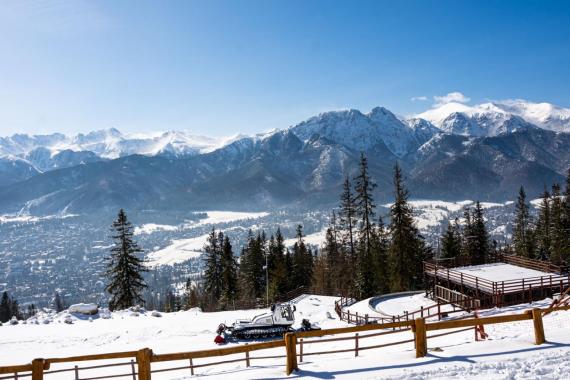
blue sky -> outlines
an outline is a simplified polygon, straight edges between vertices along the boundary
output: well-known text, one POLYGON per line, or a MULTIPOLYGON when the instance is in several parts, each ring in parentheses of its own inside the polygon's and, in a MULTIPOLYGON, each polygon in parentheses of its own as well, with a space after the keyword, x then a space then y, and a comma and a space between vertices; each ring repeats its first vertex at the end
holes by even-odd
POLYGON ((115 127, 125 132, 168 130, 184 130, 209 135, 250 134, 273 128, 284 128, 322 111, 352 107, 366 111, 379 104, 405 116, 431 107, 433 97, 459 90, 474 102, 492 99, 520 98, 570 107, 570 1, 323 1, 301 0, 275 1, 112 1, 0 0, 0 134, 61 132, 70 133, 115 127))

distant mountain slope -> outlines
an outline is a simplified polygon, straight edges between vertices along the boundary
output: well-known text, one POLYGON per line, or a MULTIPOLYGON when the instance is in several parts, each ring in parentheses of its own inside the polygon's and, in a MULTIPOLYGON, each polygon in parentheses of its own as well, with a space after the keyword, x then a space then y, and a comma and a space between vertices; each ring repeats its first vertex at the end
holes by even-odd
MULTIPOLYGON (((0 189, 0 209, 4 212, 28 212, 36 214, 51 214, 59 212, 90 213, 122 207, 133 209, 208 209, 261 210, 273 207, 311 207, 336 205, 344 175, 356 174, 360 151, 318 134, 318 127, 307 140, 300 139, 293 128, 270 134, 262 138, 244 138, 212 152, 183 159, 135 155, 105 162, 97 162, 48 172, 0 189)), ((415 151, 399 158, 379 139, 375 145, 369 144, 364 150, 369 158, 371 174, 378 184, 376 196, 379 200, 389 200, 392 195, 392 166, 399 160, 405 171, 413 196, 450 200, 474 199, 489 200, 511 199, 521 184, 525 186, 530 196, 537 196, 544 185, 564 181, 564 171, 570 166, 570 134, 552 132, 536 128, 492 137, 467 137, 450 134, 437 134, 415 151)))

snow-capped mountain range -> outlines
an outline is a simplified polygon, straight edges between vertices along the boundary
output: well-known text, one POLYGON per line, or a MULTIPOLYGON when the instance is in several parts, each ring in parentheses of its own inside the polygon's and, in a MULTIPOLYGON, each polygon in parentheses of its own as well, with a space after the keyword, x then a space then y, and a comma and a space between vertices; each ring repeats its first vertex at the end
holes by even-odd
POLYGON ((538 196, 544 185, 563 181, 570 164, 570 110, 549 105, 515 101, 471 105, 449 103, 410 117, 399 117, 382 106, 365 113, 355 110, 325 112, 283 130, 276 130, 254 136, 238 136, 222 139, 200 137, 180 132, 169 132, 146 136, 124 135, 114 129, 69 137, 59 134, 44 136, 15 135, 0 140, 0 208, 10 212, 59 212, 63 210, 79 213, 87 209, 124 207, 169 208, 181 203, 194 207, 216 206, 223 204, 226 208, 250 209, 262 206, 325 203, 335 200, 344 176, 356 173, 359 152, 366 152, 379 192, 387 196, 390 192, 392 166, 398 161, 407 172, 412 191, 418 196, 449 200, 469 198, 487 200, 509 199, 517 187, 524 184, 530 195, 538 196), (136 192, 136 197, 124 196, 129 192, 136 192))

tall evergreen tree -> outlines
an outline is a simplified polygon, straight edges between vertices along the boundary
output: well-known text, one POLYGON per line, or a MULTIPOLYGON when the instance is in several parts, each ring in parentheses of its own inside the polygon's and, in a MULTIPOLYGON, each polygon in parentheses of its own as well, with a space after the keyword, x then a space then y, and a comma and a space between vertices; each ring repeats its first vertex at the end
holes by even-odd
POLYGON ((552 196, 550 208, 550 261, 558 265, 563 264, 568 259, 570 247, 567 244, 567 235, 569 232, 565 230, 563 203, 561 195, 560 187, 557 183, 552 186, 552 196))
POLYGON ((208 236, 207 242, 204 247, 205 257, 204 284, 204 289, 211 299, 211 303, 217 303, 222 293, 222 250, 221 241, 223 244, 223 232, 216 233, 215 227, 212 230, 208 236))
POLYGON ((304 244, 304 237, 301 225, 298 225, 296 236, 297 240, 293 246, 292 260, 293 264, 293 288, 304 286, 309 286, 311 283, 313 275, 313 259, 311 250, 304 244))
POLYGON ((286 293, 288 290, 288 277, 286 259, 285 253, 286 249, 283 236, 279 227, 276 232, 275 237, 271 236, 268 248, 269 253, 269 284, 270 288, 269 291, 271 300, 280 295, 286 293))
POLYGON ((472 245, 473 249, 471 252, 471 260, 473 265, 484 264, 489 256, 490 255, 489 238, 485 223, 483 210, 479 201, 477 201, 473 213, 473 217, 472 234, 473 238, 472 245))
POLYGON ((4 323, 10 320, 11 316, 12 316, 11 309, 12 302, 7 292, 5 291, 4 291, 0 300, 0 323, 4 323))
POLYGON ((550 230, 551 222, 550 195, 546 188, 541 196, 541 200, 535 232, 537 248, 537 257, 542 260, 547 260, 550 258, 551 248, 551 237, 550 230))
MULTIPOLYGON (((567 233, 568 240, 570 240, 570 169, 568 169, 566 181, 566 186, 564 194, 563 207, 563 214, 564 228, 567 233)), ((568 245, 570 245, 570 241, 567 241, 568 245)))
POLYGON ((221 294, 220 301, 222 308, 226 309, 228 306, 233 305, 236 299, 238 290, 238 269, 237 262, 234 256, 232 247, 228 236, 225 236, 222 244, 221 255, 221 270, 220 277, 222 282, 221 287, 221 294))
POLYGON ((374 269, 374 280, 375 278, 374 291, 377 294, 383 294, 389 292, 388 263, 389 239, 389 234, 383 221, 382 217, 379 217, 377 227, 374 232, 371 252, 372 258, 372 266, 374 269))
POLYGON ((340 219, 340 227, 343 233, 343 243, 346 247, 346 250, 353 261, 356 255, 356 250, 355 246, 356 240, 355 232, 356 222, 356 206, 354 197, 352 193, 350 180, 347 175, 343 184, 343 190, 341 194, 339 215, 340 219))
POLYGON ((242 250, 240 266, 240 294, 246 299, 250 300, 260 298, 265 295, 265 271, 262 269, 265 264, 265 238, 259 233, 255 236, 249 231, 247 244, 242 250))
POLYGON ((106 290, 112 296, 108 303, 111 310, 127 308, 139 303, 143 303, 141 293, 147 286, 141 274, 147 270, 142 259, 136 256, 143 252, 142 250, 133 239, 133 226, 128 220, 124 210, 120 209, 117 219, 113 222, 112 229, 113 233, 114 245, 111 249, 111 254, 107 261, 107 268, 106 275, 109 280, 106 290))
POLYGON ((449 222, 448 223, 446 231, 442 237, 441 242, 442 242, 441 253, 442 258, 448 259, 458 257, 461 253, 461 236, 457 218, 453 223, 449 222))
POLYGON ((54 296, 53 305, 53 306, 56 311, 56 312, 60 312, 64 310, 65 307, 64 302, 58 291, 56 291, 54 296))
POLYGON ((389 254, 390 270, 390 287, 393 292, 410 290, 418 288, 422 282, 422 263, 425 253, 425 244, 414 223, 413 214, 413 210, 408 201, 408 192, 404 184, 403 175, 401 169, 397 163, 394 169, 394 189, 395 201, 390 210, 391 220, 389 228, 391 237, 389 254))
POLYGON ((366 156, 361 152, 359 167, 359 174, 354 178, 356 195, 354 199, 355 203, 355 214, 359 222, 359 240, 364 249, 366 254, 370 255, 372 237, 374 226, 373 219, 375 215, 375 211, 376 206, 374 202, 372 192, 377 185, 371 179, 368 172, 368 162, 366 156))
POLYGON ((535 250, 533 242, 534 242, 532 226, 532 221, 530 213, 530 208, 527 202, 524 187, 521 186, 519 192, 518 198, 515 207, 515 219, 513 227, 513 242, 515 254, 529 258, 534 258, 534 254, 535 250))

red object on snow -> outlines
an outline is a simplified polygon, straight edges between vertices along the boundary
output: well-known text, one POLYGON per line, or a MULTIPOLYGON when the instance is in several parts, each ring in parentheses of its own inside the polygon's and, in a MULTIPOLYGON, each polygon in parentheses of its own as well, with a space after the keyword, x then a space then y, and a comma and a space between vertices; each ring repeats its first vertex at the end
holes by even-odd
POLYGON ((217 335, 214 340, 215 343, 218 344, 224 344, 226 343, 225 339, 221 335, 217 335))

